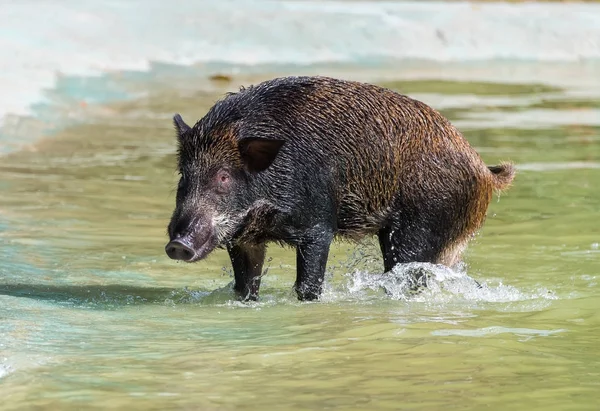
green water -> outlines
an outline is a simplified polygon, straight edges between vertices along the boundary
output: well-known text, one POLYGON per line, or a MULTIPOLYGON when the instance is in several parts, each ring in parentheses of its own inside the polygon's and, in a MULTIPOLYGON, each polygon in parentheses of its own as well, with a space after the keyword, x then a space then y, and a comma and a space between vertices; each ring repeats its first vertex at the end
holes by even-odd
POLYGON ((359 245, 337 244, 330 258, 331 267, 323 302, 299 304, 291 290, 295 276, 293 252, 272 246, 259 304, 238 304, 230 289, 232 275, 225 252, 217 250, 208 260, 192 265, 170 261, 163 252, 176 183, 172 113, 179 112, 192 123, 231 85, 198 81, 196 88, 157 81, 131 86, 145 96, 121 104, 82 106, 66 101, 62 110, 77 113, 78 122, 31 147, 0 158, 0 409, 200 409, 204 410, 325 409, 598 409, 600 400, 600 222, 600 85, 597 78, 569 88, 547 81, 523 85, 444 80, 394 81, 387 76, 386 85, 410 94, 437 107, 457 124, 489 164, 511 158, 520 171, 510 191, 493 200, 485 227, 468 249, 463 270, 454 272, 435 267, 430 289, 418 295, 408 295, 390 278, 380 276, 382 266, 374 240, 359 245))

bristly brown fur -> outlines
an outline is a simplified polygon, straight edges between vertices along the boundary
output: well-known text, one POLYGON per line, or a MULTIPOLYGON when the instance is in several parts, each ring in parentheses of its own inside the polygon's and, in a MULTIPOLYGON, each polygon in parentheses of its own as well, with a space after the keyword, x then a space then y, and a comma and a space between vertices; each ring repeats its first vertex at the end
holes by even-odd
MULTIPOLYGON (((514 169, 510 163, 487 167, 458 130, 438 112, 421 102, 377 86, 322 77, 297 77, 271 80, 227 95, 213 107, 205 117, 195 125, 192 137, 180 141, 180 152, 188 156, 202 154, 202 167, 219 163, 230 163, 241 166, 235 142, 243 138, 255 135, 270 135, 287 140, 285 151, 267 174, 276 175, 282 185, 291 184, 289 167, 299 160, 315 171, 326 165, 331 174, 331 181, 337 216, 337 234, 352 239, 375 234, 387 223, 395 228, 394 220, 398 218, 405 220, 420 219, 431 225, 425 231, 436 231, 439 238, 436 255, 441 256, 445 248, 475 232, 483 222, 492 191, 506 189, 514 176, 514 169)), ((413 227, 401 227, 407 231, 413 227)))
MULTIPOLYGON (((194 187, 203 187, 203 179, 223 165, 239 174, 238 191, 228 201, 214 206, 230 214, 229 223, 237 222, 236 236, 230 239, 255 245, 273 241, 283 242, 301 247, 312 243, 320 234, 326 238, 336 235, 355 240, 370 235, 378 235, 387 271, 397 263, 419 261, 451 265, 458 261, 462 249, 483 223, 493 192, 508 189, 515 175, 514 166, 506 161, 489 168, 456 127, 434 109, 419 101, 378 86, 317 76, 278 78, 228 94, 213 106, 203 119, 179 138, 179 161, 182 171, 199 176, 194 187), (282 142, 281 148, 269 167, 257 173, 248 173, 238 149, 240 140, 254 138, 282 142), (246 213, 260 201, 270 205, 246 213)), ((202 189, 196 189, 193 195, 204 195, 202 189)))

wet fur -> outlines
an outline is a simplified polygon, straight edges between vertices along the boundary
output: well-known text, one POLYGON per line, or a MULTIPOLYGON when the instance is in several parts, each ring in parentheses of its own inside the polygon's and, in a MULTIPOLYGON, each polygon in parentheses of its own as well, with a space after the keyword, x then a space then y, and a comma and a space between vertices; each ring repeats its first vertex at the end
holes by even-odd
POLYGON ((261 244, 275 241, 297 246, 325 232, 352 240, 378 234, 387 271, 397 263, 417 261, 452 265, 459 261, 462 250, 483 223, 493 192, 507 189, 516 173, 510 162, 488 167, 457 129, 437 111, 418 101, 392 91, 372 85, 323 77, 286 77, 272 80, 229 94, 215 105, 193 128, 182 133, 179 148, 180 169, 203 177, 224 164, 238 170, 243 187, 235 201, 237 226, 230 219, 226 234, 219 236, 222 242, 228 235, 233 243, 261 244), (256 173, 246 171, 237 145, 242 139, 257 137, 285 141, 273 163, 264 171, 256 173))

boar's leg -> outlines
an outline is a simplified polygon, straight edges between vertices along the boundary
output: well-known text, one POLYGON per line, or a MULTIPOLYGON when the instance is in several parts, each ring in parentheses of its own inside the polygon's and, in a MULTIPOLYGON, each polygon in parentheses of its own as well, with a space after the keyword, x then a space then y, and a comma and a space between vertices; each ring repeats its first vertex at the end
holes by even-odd
POLYGON ((433 224, 427 223, 427 219, 423 218, 418 221, 406 221, 406 220, 395 222, 391 225, 383 227, 378 234, 379 241, 384 261, 384 267, 386 272, 390 271, 395 265, 400 263, 421 262, 437 263, 438 258, 444 249, 447 242, 444 235, 445 233, 442 227, 438 228, 433 224))
POLYGON ((299 300, 306 301, 310 301, 318 299, 321 293, 325 275, 325 271, 330 247, 333 237, 333 232, 326 230, 310 236, 297 243, 297 275, 295 287, 299 300))
MULTIPOLYGON (((443 248, 440 237, 436 235, 425 227, 420 227, 416 224, 397 227, 385 227, 379 231, 378 236, 384 262, 384 269, 386 273, 391 271, 395 265, 403 263, 418 262, 425 262, 436 263, 437 258, 443 248)), ((414 289, 418 289, 421 286, 426 285, 427 275, 426 270, 420 267, 416 267, 405 274, 409 276, 414 289)))
POLYGON ((235 283, 234 288, 243 301, 255 301, 258 299, 262 270, 266 248, 265 244, 253 244, 244 243, 240 244, 232 244, 227 247, 228 249, 234 272, 235 283))

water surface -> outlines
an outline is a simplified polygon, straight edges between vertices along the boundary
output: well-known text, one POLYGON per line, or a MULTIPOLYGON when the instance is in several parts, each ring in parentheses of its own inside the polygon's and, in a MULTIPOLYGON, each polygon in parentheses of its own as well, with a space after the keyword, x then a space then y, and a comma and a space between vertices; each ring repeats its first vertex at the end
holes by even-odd
MULTIPOLYGON (((326 291, 320 303, 298 303, 292 291, 296 263, 292 251, 271 246, 259 304, 240 304, 231 291, 232 273, 225 252, 217 251, 205 261, 192 265, 173 262, 164 255, 165 231, 174 204, 175 172, 175 139, 170 116, 179 111, 190 124, 202 116, 223 92, 268 76, 234 76, 232 81, 211 81, 189 69, 156 71, 143 78, 112 74, 116 89, 138 97, 115 103, 82 102, 79 93, 61 94, 45 118, 57 120, 47 138, 0 159, 0 409, 146 408, 151 409, 442 409, 596 409, 600 396, 600 305, 598 280, 600 263, 600 193, 600 85, 597 78, 581 76, 572 85, 550 78, 528 83, 449 80, 441 76, 415 80, 385 72, 347 70, 327 73, 371 80, 423 100, 444 112, 460 128, 489 165, 508 159, 515 161, 519 173, 510 191, 494 198, 484 229, 468 249, 460 271, 433 267, 430 288, 416 295, 405 292, 401 266, 391 275, 383 276, 379 252, 372 238, 359 245, 339 243, 332 249, 326 291)), ((64 88, 94 88, 85 80, 65 79, 64 88)))

